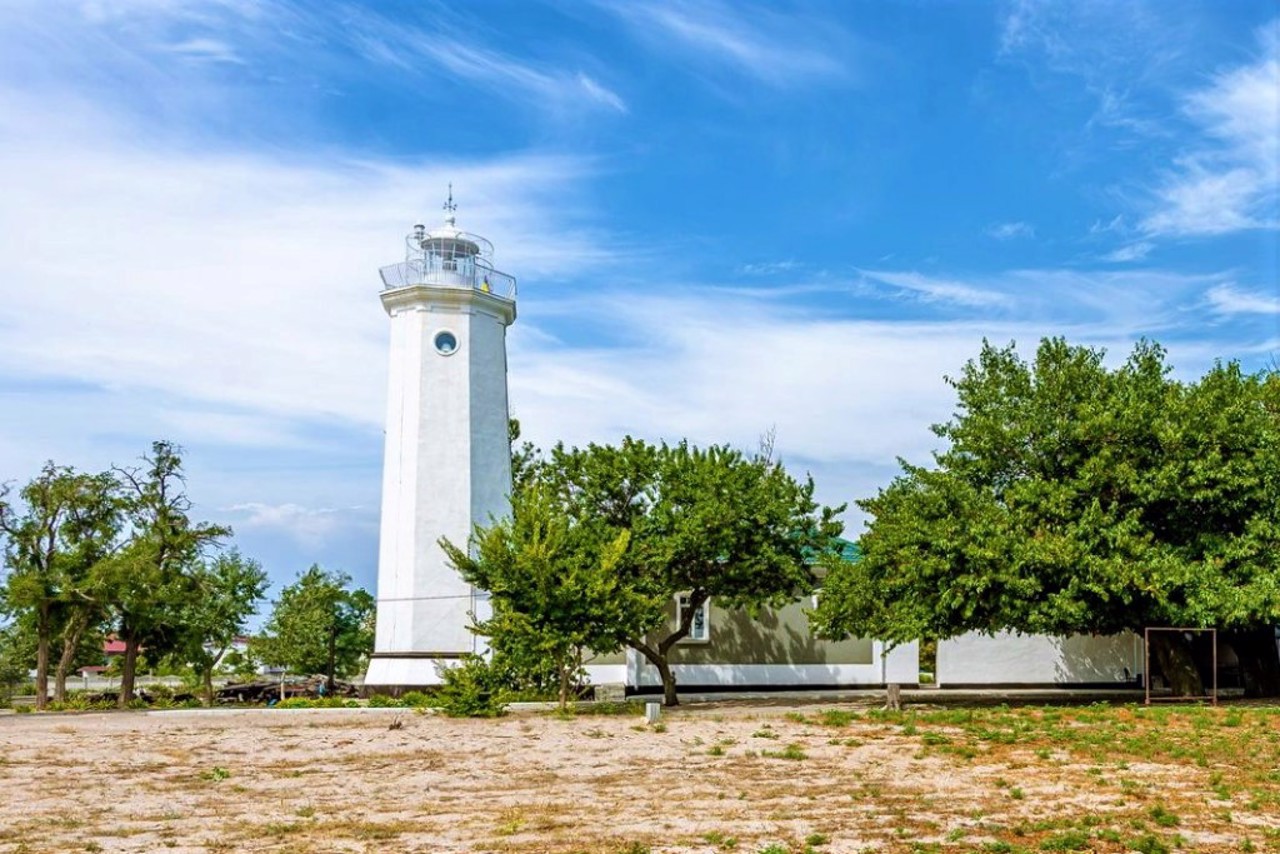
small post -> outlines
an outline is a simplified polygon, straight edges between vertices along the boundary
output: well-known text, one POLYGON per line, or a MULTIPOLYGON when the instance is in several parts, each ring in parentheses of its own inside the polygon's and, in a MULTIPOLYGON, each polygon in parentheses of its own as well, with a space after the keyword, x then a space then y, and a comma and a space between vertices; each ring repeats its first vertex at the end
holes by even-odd
POLYGON ((645 707, 645 715, 646 723, 653 724, 659 721, 661 705, 657 702, 646 702, 645 707))
POLYGON ((892 711, 901 711, 901 686, 897 683, 889 683, 887 686, 887 698, 885 710, 892 711))

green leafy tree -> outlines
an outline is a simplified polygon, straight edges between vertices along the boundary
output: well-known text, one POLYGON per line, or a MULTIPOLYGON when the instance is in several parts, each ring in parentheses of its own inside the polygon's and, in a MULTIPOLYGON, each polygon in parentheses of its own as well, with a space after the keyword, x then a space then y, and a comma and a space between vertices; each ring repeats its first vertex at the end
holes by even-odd
POLYGON ((813 481, 798 482, 765 452, 751 457, 724 445, 700 450, 685 443, 655 446, 628 437, 617 447, 592 445, 583 450, 558 447, 530 473, 566 517, 601 544, 612 543, 625 534, 627 547, 615 563, 615 579, 603 607, 613 639, 604 648, 632 647, 653 664, 661 676, 665 704, 678 705, 676 681, 668 659, 673 646, 689 634, 696 611, 713 595, 724 607, 748 609, 781 605, 813 589, 809 557, 831 549, 843 526, 834 518, 843 508, 822 508, 813 499, 813 481), (677 594, 689 597, 680 619, 673 627, 668 611, 677 594))
POLYGON ((625 553, 629 534, 624 531, 603 538, 589 525, 576 522, 537 485, 514 494, 511 517, 479 531, 473 539, 474 557, 444 540, 441 545, 464 580, 489 592, 493 615, 471 627, 487 639, 496 659, 505 663, 518 673, 538 673, 547 661, 553 664, 562 710, 567 706, 571 686, 581 671, 584 651, 613 652, 621 646, 612 620, 621 595, 617 568, 625 553))
POLYGON ((63 637, 63 651, 57 670, 58 699, 64 698, 66 672, 83 637, 100 613, 91 595, 101 565, 113 553, 120 524, 120 509, 115 490, 115 480, 109 475, 88 475, 48 462, 37 477, 20 490, 21 511, 5 501, 7 490, 0 490, 0 533, 6 538, 5 563, 7 570, 3 591, 3 607, 11 614, 29 614, 36 641, 36 708, 46 707, 52 648, 59 637, 63 637))
POLYGON ((372 650, 373 634, 374 598, 364 589, 349 589, 351 578, 343 573, 326 571, 314 564, 291 585, 284 588, 257 644, 257 654, 269 663, 283 666, 292 672, 306 674, 325 673, 329 690, 334 690, 336 677, 357 673, 372 650))
MULTIPOLYGON (((1006 630, 1031 634, 1111 633, 1156 625, 1225 628, 1257 693, 1280 687, 1273 627, 1280 619, 1280 412, 1276 374, 1244 375, 1236 364, 1218 365, 1196 384, 1172 380, 1161 347, 1140 342, 1122 367, 1107 369, 1102 351, 1047 338, 1028 364, 1014 350, 984 343, 980 356, 949 382, 958 394, 953 420, 933 428, 947 443, 929 468, 903 464, 903 474, 873 498, 858 503, 873 518, 861 540, 862 561, 829 568, 813 625, 826 636, 869 635, 897 641, 1006 630)), ((1176 692, 1197 694, 1203 689, 1186 640, 1177 634, 1153 635, 1152 652, 1176 692)))
POLYGON ((16 687, 27 682, 30 672, 34 667, 36 659, 36 638, 31 626, 33 614, 27 613, 11 621, 0 630, 0 699, 7 701, 12 697, 16 687))
POLYGON ((202 596, 195 574, 205 551, 232 533, 228 527, 190 520, 191 503, 186 495, 180 448, 168 441, 153 442, 151 455, 142 457, 144 466, 116 469, 122 488, 124 507, 129 529, 127 540, 114 558, 104 565, 101 588, 115 619, 116 633, 126 646, 121 662, 121 688, 119 701, 122 709, 133 699, 139 653, 145 644, 152 662, 170 654, 180 643, 184 615, 193 598, 202 596))
POLYGON ((193 591, 184 600, 174 655, 177 661, 192 668, 198 678, 206 707, 213 704, 213 674, 217 666, 256 609, 268 586, 267 575, 258 562, 245 558, 235 549, 197 565, 189 576, 193 591))

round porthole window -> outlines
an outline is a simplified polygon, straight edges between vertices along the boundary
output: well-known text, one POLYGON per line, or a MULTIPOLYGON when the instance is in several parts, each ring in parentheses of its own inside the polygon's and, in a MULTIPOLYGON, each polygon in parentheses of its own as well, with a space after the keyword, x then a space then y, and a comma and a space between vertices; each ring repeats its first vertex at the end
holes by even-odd
POLYGON ((437 333, 434 339, 434 344, 436 351, 442 355, 451 355, 458 349, 458 341, 456 336, 452 332, 445 330, 437 333))

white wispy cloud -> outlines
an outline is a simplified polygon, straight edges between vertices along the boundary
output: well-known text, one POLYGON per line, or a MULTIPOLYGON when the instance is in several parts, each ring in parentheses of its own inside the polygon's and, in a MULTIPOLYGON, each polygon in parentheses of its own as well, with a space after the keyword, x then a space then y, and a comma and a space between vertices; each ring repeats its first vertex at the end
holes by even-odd
POLYGON ((993 224, 986 229, 986 234, 998 240, 1008 240, 1016 238, 1026 238, 1035 237, 1035 227, 1023 221, 1014 221, 993 224))
POLYGON ((626 113, 626 101, 592 73, 554 58, 533 59, 496 49, 487 33, 463 18, 467 9, 443 7, 404 11, 390 18, 373 8, 347 4, 318 6, 293 0, 147 0, 133 3, 93 2, 76 5, 16 0, 0 6, 0 68, 39 85, 58 83, 81 87, 95 83, 107 84, 110 97, 122 103, 160 100, 170 123, 180 116, 184 103, 206 119, 232 102, 243 111, 255 105, 253 93, 223 86, 215 67, 235 65, 250 79, 278 91, 291 86, 300 94, 320 88, 333 95, 342 85, 317 80, 360 80, 368 74, 367 64, 399 70, 408 86, 447 78, 552 117, 598 111, 626 113))
POLYGON ((702 66, 724 68, 779 88, 789 87, 819 80, 836 81, 853 79, 854 72, 851 60, 853 40, 834 23, 802 15, 781 13, 764 6, 712 1, 691 5, 660 0, 656 2, 601 3, 599 7, 618 16, 637 36, 656 51, 702 66))
POLYGON ((543 102, 561 106, 586 103, 625 114, 627 106, 621 97, 581 71, 549 70, 495 51, 473 44, 451 31, 446 39, 441 33, 405 29, 397 23, 387 22, 375 16, 365 15, 365 30, 359 37, 359 43, 370 58, 421 71, 420 60, 425 59, 430 63, 425 70, 438 69, 459 79, 479 85, 500 96, 519 99, 532 96, 543 102))
MULTIPOLYGON (((1204 335, 1189 334, 1196 306, 1215 279, 1151 271, 1017 270, 934 282, 917 273, 876 272, 878 278, 905 280, 930 291, 939 283, 967 294, 999 294, 1001 302, 1017 303, 1016 314, 996 307, 989 296, 968 301, 961 316, 939 320, 872 319, 832 315, 840 297, 829 293, 819 304, 726 298, 723 289, 682 285, 627 295, 627 311, 618 312, 619 294, 594 293, 576 307, 577 317, 607 338, 607 344, 549 348, 523 337, 513 337, 511 384, 513 405, 528 437, 537 444, 615 441, 624 435, 730 443, 750 449, 764 430, 776 425, 779 451, 790 466, 812 470, 830 502, 868 495, 884 483, 898 455, 924 463, 937 441, 927 425, 946 420, 955 401, 943 378, 977 355, 983 337, 1000 344, 1015 340, 1028 355, 1042 336, 1065 335, 1071 342, 1106 347, 1114 363, 1123 359, 1139 335, 1182 330, 1169 344, 1180 375, 1195 376, 1225 351, 1223 345, 1204 335)), ((849 306, 865 302, 865 296, 845 294, 849 306)), ((546 321, 533 314, 522 322, 535 325, 546 321)))
POLYGON ((779 273, 791 272, 803 266, 800 262, 794 259, 787 259, 778 261, 768 262, 747 263, 742 265, 738 270, 743 274, 755 276, 773 275, 779 273))
POLYGON ((31 104, 0 89, 0 134, 13 141, 0 161, 0 229, 21 252, 0 253, 0 328, 0 375, 62 379, 121 389, 141 389, 246 414, 234 417, 170 419, 170 426, 206 436, 221 430, 229 443, 253 442, 277 432, 287 436, 289 421, 331 418, 374 426, 382 419, 385 320, 376 302, 376 267, 401 260, 401 236, 451 179, 462 202, 461 223, 480 223, 499 247, 497 264, 531 279, 583 274, 614 254, 614 248, 572 225, 572 200, 589 169, 573 158, 529 155, 470 162, 440 160, 417 167, 367 160, 313 160, 291 153, 268 155, 195 152, 141 146, 136 131, 74 101, 56 106, 62 122, 33 137, 27 123, 31 104), (554 246, 547 246, 547 228, 555 231, 554 246))
POLYGON ((1184 97, 1183 111, 1200 133, 1199 141, 1173 164, 1154 191, 1158 206, 1141 224, 1148 233, 1159 235, 1213 235, 1257 227, 1274 228, 1280 223, 1276 208, 1280 167, 1280 18, 1258 30, 1258 55, 1253 62, 1217 72, 1208 86, 1184 97))
POLYGON ((1224 315, 1254 314, 1263 315, 1280 315, 1280 294, 1268 294, 1240 289, 1232 284, 1226 283, 1211 288, 1207 294, 1208 302, 1215 312, 1224 315))
POLYGON ((208 38, 192 38, 169 45, 165 48, 168 52, 181 55, 194 60, 220 62, 244 65, 245 61, 234 47, 224 41, 208 38))
POLYGON ((1005 293, 964 282, 945 278, 923 275, 918 272, 862 270, 861 274, 868 280, 889 285, 915 298, 928 302, 954 303, 962 306, 977 307, 995 307, 1013 305, 1010 297, 1005 293))
POLYGON ((1155 244, 1149 241, 1139 241, 1124 245, 1101 256, 1102 260, 1117 263, 1125 263, 1143 260, 1155 248, 1155 244))
POLYGON ((340 510, 335 508, 311 508, 291 503, 271 505, 259 502, 248 502, 234 505, 223 509, 239 528, 276 530, 283 532, 303 546, 314 548, 322 545, 348 525, 352 516, 351 509, 340 510))

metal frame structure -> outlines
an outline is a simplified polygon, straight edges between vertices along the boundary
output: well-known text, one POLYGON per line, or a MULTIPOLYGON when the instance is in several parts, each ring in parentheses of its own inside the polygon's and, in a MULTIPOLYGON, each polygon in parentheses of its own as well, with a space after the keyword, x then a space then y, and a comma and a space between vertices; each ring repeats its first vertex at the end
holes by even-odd
POLYGON ((1213 706, 1218 706, 1218 669, 1217 628, 1169 627, 1146 627, 1144 631, 1144 673, 1145 705, 1149 705, 1153 702, 1184 702, 1209 700, 1213 706), (1152 692, 1150 639, 1153 632, 1179 632, 1208 633, 1211 639, 1212 653, 1212 670, 1211 693, 1202 695, 1168 696, 1153 697, 1152 692))

